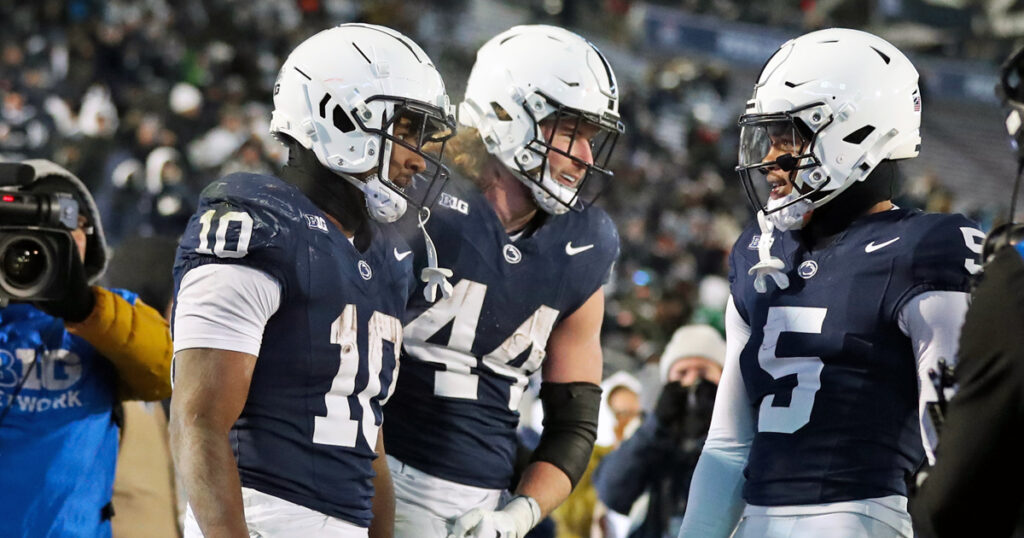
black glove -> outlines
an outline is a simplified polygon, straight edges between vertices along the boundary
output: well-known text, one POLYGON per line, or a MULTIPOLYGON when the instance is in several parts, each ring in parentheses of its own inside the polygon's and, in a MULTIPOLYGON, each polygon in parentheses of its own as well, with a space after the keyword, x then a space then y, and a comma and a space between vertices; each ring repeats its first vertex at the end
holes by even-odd
POLYGON ((68 277, 66 294, 62 299, 34 302, 35 307, 54 317, 60 318, 67 322, 75 323, 83 321, 92 313, 95 305, 95 298, 91 287, 88 283, 84 268, 77 251, 72 254, 72 261, 68 277))
POLYGON ((682 421, 686 417, 690 389, 681 385, 678 381, 667 383, 663 388, 654 408, 654 415, 662 426, 669 427, 673 427, 682 421))

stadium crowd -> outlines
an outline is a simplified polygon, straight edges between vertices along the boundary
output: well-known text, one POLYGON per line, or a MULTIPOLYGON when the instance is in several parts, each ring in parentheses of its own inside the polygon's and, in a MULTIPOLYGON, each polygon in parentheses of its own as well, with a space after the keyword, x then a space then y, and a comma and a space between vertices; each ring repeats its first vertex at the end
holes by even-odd
MULTIPOLYGON (((95 195, 112 247, 131 236, 178 236, 192 212, 199 192, 210 180, 234 171, 269 172, 283 164, 284 148, 269 135, 270 93, 279 64, 295 42, 334 21, 385 23, 441 50, 430 50, 444 75, 466 73, 472 61, 472 48, 430 37, 434 18, 413 16, 423 7, 415 2, 377 2, 367 10, 352 2, 187 2, 175 9, 165 1, 95 3, 84 0, 68 2, 47 1, 10 7, 0 53, 0 157, 5 159, 50 158, 77 174, 95 195)), ((674 330, 692 318, 712 322, 726 299, 724 258, 750 213, 732 170, 737 139, 734 121, 738 113, 729 70, 717 64, 682 58, 653 63, 642 79, 621 78, 626 133, 614 157, 616 177, 599 200, 621 229, 622 249, 607 311, 605 343, 615 370, 656 357, 674 330)), ((933 180, 913 182, 912 204, 948 209, 950 194, 933 180)), ((445 2, 444 11, 458 17, 459 6, 445 2)), ((453 100, 461 89, 452 87, 453 100)))

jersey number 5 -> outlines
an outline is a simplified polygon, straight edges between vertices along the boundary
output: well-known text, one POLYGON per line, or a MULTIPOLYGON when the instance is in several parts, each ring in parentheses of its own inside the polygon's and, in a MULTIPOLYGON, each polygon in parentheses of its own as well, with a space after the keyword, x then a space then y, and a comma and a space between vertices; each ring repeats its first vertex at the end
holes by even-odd
POLYGON ((794 433, 809 422, 816 394, 820 387, 820 379, 823 363, 820 357, 777 357, 776 353, 779 336, 784 332, 820 334, 827 309, 808 307, 770 307, 767 314, 762 344, 758 349, 759 366, 777 380, 786 376, 797 375, 797 385, 793 388, 788 406, 774 406, 778 395, 770 395, 762 399, 758 420, 758 432, 794 433))

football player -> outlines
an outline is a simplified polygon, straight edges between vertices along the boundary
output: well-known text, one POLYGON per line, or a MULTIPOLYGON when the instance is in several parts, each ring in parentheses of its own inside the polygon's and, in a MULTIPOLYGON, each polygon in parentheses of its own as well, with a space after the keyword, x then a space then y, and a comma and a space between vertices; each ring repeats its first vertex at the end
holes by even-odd
POLYGON ((968 302, 968 280, 977 267, 983 234, 962 215, 929 214, 894 206, 891 199, 898 171, 896 161, 919 155, 921 102, 916 69, 900 51, 882 38, 857 30, 831 29, 810 33, 786 43, 766 62, 740 121, 739 173, 757 212, 757 222, 743 231, 730 256, 731 297, 727 306, 727 354, 708 438, 696 469, 681 533, 681 537, 912 537, 913 531, 907 510, 906 481, 920 464, 933 437, 925 409, 936 396, 928 375, 940 358, 954 358, 959 330, 968 302))
POLYGON ((299 45, 284 62, 275 87, 271 131, 289 148, 289 161, 279 177, 238 172, 208 185, 179 245, 174 271, 177 292, 174 319, 176 385, 170 413, 174 459, 189 498, 185 536, 312 536, 365 537, 372 518, 374 536, 391 536, 393 501, 380 430, 383 404, 393 392, 405 307, 413 284, 408 249, 392 228, 377 223, 397 220, 409 205, 421 205, 403 190, 415 180, 434 185, 446 175, 438 160, 446 138, 454 131, 454 120, 440 75, 422 49, 402 34, 379 25, 345 24, 316 34, 299 45))
MULTIPOLYGON (((406 316, 403 368, 396 394, 387 407, 389 426, 385 433, 396 494, 396 536, 421 538, 446 536, 521 537, 566 498, 586 467, 595 439, 602 365, 599 333, 605 307, 602 286, 618 253, 618 233, 606 213, 583 202, 589 187, 607 178, 607 158, 623 128, 618 115, 618 88, 609 63, 594 45, 570 31, 550 26, 519 26, 493 37, 478 52, 458 114, 465 127, 452 142, 454 160, 466 177, 450 182, 427 224, 441 259, 456 273, 451 297, 431 304, 424 293, 413 293, 406 316), (545 414, 542 438, 518 484, 511 484, 516 448, 517 409, 529 376, 540 368, 543 378, 540 394, 545 414), (506 489, 516 493, 510 501, 501 497, 506 489)), ((413 240, 414 251, 428 246, 413 240)))

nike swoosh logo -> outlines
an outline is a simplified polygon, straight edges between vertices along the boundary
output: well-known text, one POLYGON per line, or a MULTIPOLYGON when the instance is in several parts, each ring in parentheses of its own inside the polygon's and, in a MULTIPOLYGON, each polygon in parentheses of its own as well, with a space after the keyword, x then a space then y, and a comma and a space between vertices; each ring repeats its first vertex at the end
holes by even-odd
POLYGON ((571 241, 566 243, 565 249, 566 255, 573 256, 588 250, 594 247, 594 244, 590 244, 578 247, 573 247, 571 241))
POLYGON ((394 248, 393 251, 394 256, 398 261, 402 261, 403 260, 413 252, 411 251, 407 251, 400 253, 397 250, 397 248, 394 248))
POLYGON ((868 253, 878 250, 895 242, 899 240, 900 236, 890 240, 876 245, 873 241, 864 247, 865 252, 868 253))

